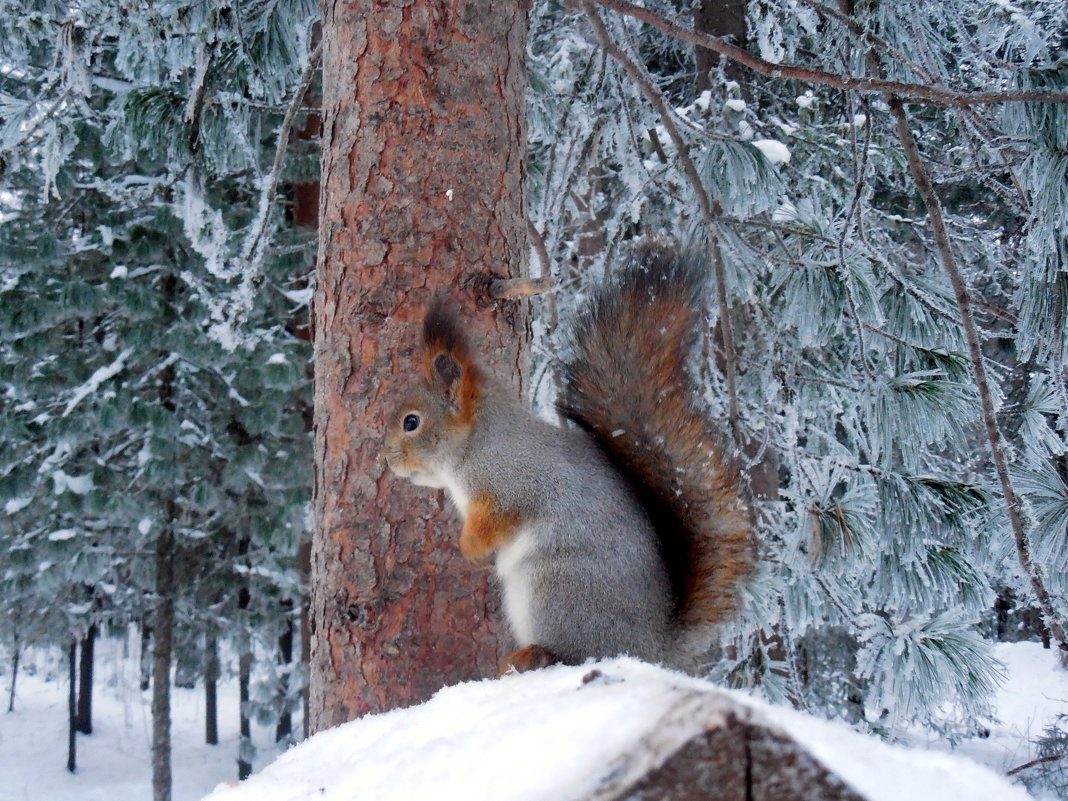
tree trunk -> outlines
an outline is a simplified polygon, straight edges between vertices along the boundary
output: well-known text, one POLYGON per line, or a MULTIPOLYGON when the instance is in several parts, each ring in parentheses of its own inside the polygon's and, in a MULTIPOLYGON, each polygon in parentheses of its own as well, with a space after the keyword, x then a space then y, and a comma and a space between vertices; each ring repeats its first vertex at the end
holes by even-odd
MULTIPOLYGON (((157 600, 153 623, 152 702, 152 781, 154 801, 170 801, 172 795, 170 677, 174 639, 175 598, 176 593, 175 564, 176 547, 175 528, 178 521, 178 503, 172 498, 162 499, 163 524, 155 541, 156 590, 157 600)), ((159 398, 161 408, 172 415, 176 410, 174 397, 176 376, 174 364, 170 364, 159 373, 159 398)), ((162 277, 160 290, 163 302, 171 317, 178 286, 178 278, 173 272, 162 277)))
POLYGON ((16 606, 14 618, 13 632, 12 674, 9 696, 9 701, 8 712, 14 712, 14 702, 16 694, 16 683, 18 674, 21 646, 19 635, 18 620, 20 608, 16 606))
POLYGON ((151 684, 152 664, 152 627, 147 623, 147 619, 143 618, 141 623, 140 630, 141 649, 140 654, 140 690, 143 692, 148 690, 151 684))
POLYGON ((293 653, 294 628, 292 619, 293 603, 291 599, 283 599, 282 604, 282 609, 284 620, 283 629, 278 639, 279 655, 279 681, 277 689, 278 699, 278 716, 275 736, 276 742, 288 741, 292 734, 292 716, 289 701, 289 674, 292 667, 293 653))
POLYGON ((323 3, 323 131, 319 258, 314 309, 315 347, 315 462, 310 727, 315 732, 364 714, 422 701, 444 684, 493 674, 500 651, 488 571, 464 564, 457 547, 459 523, 441 496, 388 476, 381 455, 384 416, 418 370, 418 324, 431 294, 444 290, 461 300, 467 323, 490 368, 523 384, 528 320, 524 306, 507 305, 505 314, 474 306, 488 275, 518 276, 528 248, 524 193, 526 130, 524 110, 526 7, 521 1, 461 0, 450 3, 408 2, 323 3))
POLYGON ((76 656, 77 644, 77 638, 71 637, 68 653, 69 692, 68 697, 68 716, 69 720, 68 733, 68 743, 67 770, 73 774, 76 770, 76 745, 77 723, 77 695, 76 691, 77 681, 77 660, 76 656))
MULTIPOLYGON (((243 780, 252 774, 252 747, 249 711, 250 697, 250 682, 252 658, 251 643, 247 613, 250 603, 250 590, 248 584, 248 573, 242 577, 238 595, 239 625, 241 629, 238 639, 240 652, 238 656, 239 676, 239 729, 240 735, 238 755, 238 781, 243 780)), ((246 538, 241 540, 238 546, 239 557, 247 556, 250 541, 246 538)))
POLYGON ((213 624, 209 624, 209 628, 205 644, 204 684, 205 690, 205 743, 209 745, 217 745, 219 741, 218 734, 218 718, 217 685, 219 670, 218 638, 213 624))
MULTIPOLYGON (((298 565, 300 586, 306 589, 302 590, 300 617, 300 659, 306 676, 310 662, 312 625, 310 612, 311 608, 310 572, 311 546, 310 541, 303 541, 298 548, 298 565)), ((301 691, 302 705, 302 733, 305 740, 310 735, 310 702, 309 683, 306 679, 301 691)))
POLYGON ((170 674, 173 644, 174 606, 174 553, 173 508, 171 508, 166 520, 157 537, 155 554, 157 603, 154 616, 153 636, 152 685, 152 781, 154 801, 171 801, 172 784, 170 730, 171 726, 170 703, 170 674))
MULTIPOLYGON (((745 48, 747 44, 746 9, 747 0, 701 0, 694 13, 694 30, 709 35, 725 38, 738 47, 745 48)), ((695 87, 698 94, 712 87, 711 71, 717 67, 719 58, 715 52, 695 45, 694 49, 695 67, 695 87)), ((744 66, 733 60, 729 60, 723 67, 727 77, 740 83, 746 71, 744 66)))
POLYGON ((239 731, 240 735, 238 759, 238 781, 243 780, 252 774, 251 737, 251 732, 249 712, 250 696, 250 679, 252 659, 252 653, 248 650, 244 650, 239 656, 239 731))
POLYGON ((86 734, 92 734, 92 693, 95 641, 98 631, 97 626, 94 624, 89 627, 86 635, 81 641, 77 719, 77 731, 86 734))

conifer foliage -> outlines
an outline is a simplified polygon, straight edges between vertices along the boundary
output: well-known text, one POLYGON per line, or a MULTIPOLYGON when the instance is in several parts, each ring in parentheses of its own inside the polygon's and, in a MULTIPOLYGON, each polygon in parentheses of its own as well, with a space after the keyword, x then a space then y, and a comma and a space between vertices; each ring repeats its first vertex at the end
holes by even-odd
MULTIPOLYGON (((298 539, 305 535, 310 453, 306 422, 310 350, 305 336, 311 237, 291 230, 277 202, 281 186, 316 173, 315 152, 292 147, 284 175, 274 168, 283 121, 308 87, 314 3, 68 3, 0 3, 0 102, 3 174, 0 189, 0 472, 0 612, 6 641, 61 644, 97 625, 115 633, 134 622, 151 631, 156 662, 156 799, 168 797, 166 703, 174 642, 194 676, 200 672, 205 635, 216 630, 225 641, 260 641, 269 657, 299 594, 295 565, 298 539)), ((272 707, 292 704, 266 693, 272 707)))

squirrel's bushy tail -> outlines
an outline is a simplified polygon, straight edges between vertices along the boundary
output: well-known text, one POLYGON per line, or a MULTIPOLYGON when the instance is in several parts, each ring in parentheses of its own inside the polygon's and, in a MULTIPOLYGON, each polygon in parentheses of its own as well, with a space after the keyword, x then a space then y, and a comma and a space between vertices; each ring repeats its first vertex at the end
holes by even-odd
POLYGON ((739 584, 752 573, 755 563, 755 534, 739 476, 707 412, 702 408, 698 388, 687 367, 705 320, 707 277, 702 265, 658 241, 639 245, 628 268, 593 299, 576 327, 574 351, 566 368, 561 410, 567 417, 589 431, 619 470, 637 487, 656 530, 671 578, 678 623, 685 627, 722 622, 737 610, 739 584))

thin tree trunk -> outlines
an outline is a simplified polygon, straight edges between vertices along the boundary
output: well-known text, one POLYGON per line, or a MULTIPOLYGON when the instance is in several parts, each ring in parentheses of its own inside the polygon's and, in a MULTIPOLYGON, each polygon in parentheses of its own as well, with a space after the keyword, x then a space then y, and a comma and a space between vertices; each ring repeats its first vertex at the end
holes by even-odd
POLYGON ((528 251, 525 193, 526 131, 524 108, 527 3, 516 0, 459 0, 446 4, 420 0, 405 4, 357 0, 323 4, 323 133, 318 267, 314 305, 315 355, 315 462, 310 729, 315 732, 364 714, 422 701, 443 685, 494 673, 500 647, 490 612, 490 574, 464 564, 457 547, 459 524, 440 496, 387 476, 381 455, 382 421, 391 400, 416 375, 418 324, 433 293, 446 290, 461 301, 474 342, 487 344, 488 367, 522 384, 526 368, 527 315, 522 301, 499 306, 507 315, 474 303, 488 285, 487 276, 516 277, 528 251))
POLYGON ((239 656, 239 726, 240 736, 238 760, 238 780, 243 780, 252 774, 251 751, 251 732, 249 712, 250 694, 250 679, 252 659, 251 651, 245 650, 239 656))
POLYGON ((76 691, 77 681, 77 660, 76 656, 77 646, 77 639, 72 636, 68 649, 68 669, 69 679, 68 712, 69 723, 68 730, 68 741, 67 770, 73 774, 76 770, 76 746, 77 724, 77 695, 76 691))
POLYGON ((279 653, 279 684, 277 689, 279 709, 275 736, 276 742, 288 741, 292 734, 292 716, 289 704, 289 672, 292 666, 293 654, 294 627, 292 617, 293 603, 291 599, 284 599, 281 604, 284 618, 284 628, 278 639, 279 653))
MULTIPOLYGON (((700 0, 694 12, 694 21, 693 28, 695 32, 721 38, 742 49, 747 48, 746 6, 748 0, 700 0)), ((695 70, 695 90, 699 94, 712 88, 711 73, 722 57, 707 48, 694 46, 695 70)), ((746 72, 745 67, 733 60, 728 60, 724 67, 724 71, 729 78, 740 83, 746 72)))
POLYGON ((78 695, 77 728, 79 732, 86 734, 92 734, 92 700, 95 642, 98 631, 98 627, 94 624, 89 626, 86 636, 82 639, 79 666, 79 688, 78 695))
MULTIPOLYGON (((153 801, 170 801, 172 794, 170 680, 173 651, 176 584, 175 575, 175 556, 176 550, 175 527, 178 521, 178 504, 172 497, 163 500, 163 524, 157 536, 155 546, 156 589, 157 601, 153 621, 152 714, 153 728, 152 737, 153 801)), ((161 408, 172 414, 176 411, 175 396, 176 371, 172 363, 159 373, 159 396, 161 408)), ((168 273, 161 279, 161 296, 169 317, 173 316, 173 309, 178 287, 178 277, 173 273, 168 273)))
POLYGON ((217 686, 219 671, 218 640, 214 625, 210 623, 205 644, 204 684, 205 690, 205 743, 209 745, 217 745, 219 741, 218 736, 218 719, 217 686))
POLYGON ((170 703, 170 673, 172 658, 174 614, 174 555, 173 508, 169 508, 169 517, 157 536, 155 554, 157 603, 154 616, 153 636, 152 689, 152 712, 153 732, 152 737, 153 801, 170 801, 172 789, 171 751, 170 732, 171 726, 170 703))
POLYGON ((12 673, 11 684, 9 694, 9 701, 8 712, 14 712, 14 702, 16 694, 16 683, 18 674, 21 646, 18 623, 20 608, 16 606, 14 618, 13 639, 12 668, 12 673))
POLYGON ((140 633, 140 640, 141 644, 140 659, 140 690, 143 692, 148 690, 151 685, 152 663, 152 627, 147 622, 147 616, 141 620, 140 633))
MULTIPOLYGON (((306 676, 310 662, 312 631, 310 578, 311 572, 311 541, 303 541, 298 548, 298 565, 300 581, 300 585, 303 589, 301 599, 300 624, 300 659, 306 676)), ((310 735, 310 701, 309 682, 305 681, 301 692, 302 704, 302 732, 305 740, 310 735)))
MULTIPOLYGON (((239 635, 239 724, 240 736, 238 758, 238 780, 243 780, 252 774, 252 746, 249 710, 250 698, 250 680, 252 659, 251 644, 247 614, 250 603, 250 591, 246 572, 242 578, 238 593, 239 624, 242 630, 239 635)), ((239 558, 247 555, 250 544, 248 538, 242 538, 238 545, 239 558)))

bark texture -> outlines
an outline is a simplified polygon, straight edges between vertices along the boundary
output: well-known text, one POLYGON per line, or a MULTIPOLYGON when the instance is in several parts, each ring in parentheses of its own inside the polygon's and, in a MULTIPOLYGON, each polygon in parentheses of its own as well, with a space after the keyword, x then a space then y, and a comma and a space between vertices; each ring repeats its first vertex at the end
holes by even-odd
POLYGON ((488 366, 502 376, 517 376, 517 392, 522 390, 528 322, 521 306, 477 307, 487 276, 518 276, 527 248, 524 184, 527 133, 524 113, 526 8, 519 1, 465 0, 450 3, 358 1, 340 4, 323 2, 323 151, 319 255, 314 313, 315 343, 315 532, 312 557, 311 731, 321 730, 361 715, 421 701, 445 684, 493 674, 500 651, 489 573, 463 563, 457 545, 459 522, 440 493, 412 487, 387 473, 381 455, 385 418, 418 368, 417 330, 426 302, 439 290, 458 297, 488 366))
MULTIPOLYGON (((701 0, 694 11, 694 22, 693 27, 696 32, 725 39, 735 46, 743 49, 747 48, 746 4, 748 0, 701 0)), ((698 94, 712 88, 711 71, 717 66, 719 58, 714 52, 703 47, 695 46, 694 50, 695 64, 695 84, 698 94)), ((745 76, 744 67, 731 59, 724 67, 727 77, 742 83, 745 76)))
POLYGON ((729 716, 721 728, 715 728, 695 736, 661 765, 623 793, 612 797, 618 801, 805 801, 866 801, 861 796, 809 754, 803 745, 775 731, 729 716))

